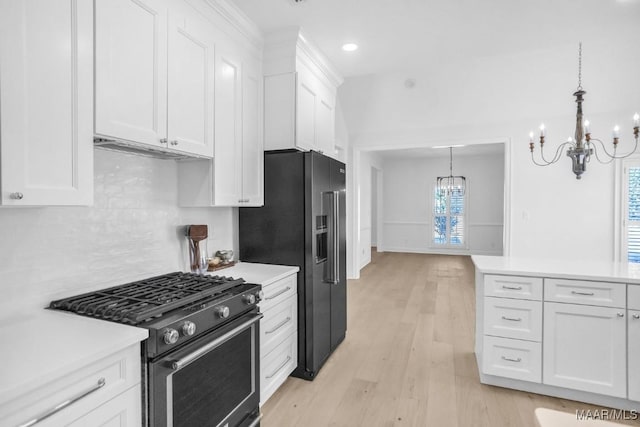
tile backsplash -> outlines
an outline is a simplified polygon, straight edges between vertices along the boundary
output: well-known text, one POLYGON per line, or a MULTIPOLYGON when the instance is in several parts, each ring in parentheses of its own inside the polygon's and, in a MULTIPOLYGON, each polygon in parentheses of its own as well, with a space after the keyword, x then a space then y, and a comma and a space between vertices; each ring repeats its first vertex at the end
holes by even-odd
POLYGON ((173 271, 188 271, 189 267, 185 226, 189 224, 207 224, 209 228, 208 251, 234 248, 237 210, 230 208, 179 208, 177 202, 177 162, 172 160, 162 160, 103 150, 95 150, 94 169, 94 206, 88 207, 1 208, 0 216, 0 317, 8 316, 20 309, 46 306, 50 300, 173 271))

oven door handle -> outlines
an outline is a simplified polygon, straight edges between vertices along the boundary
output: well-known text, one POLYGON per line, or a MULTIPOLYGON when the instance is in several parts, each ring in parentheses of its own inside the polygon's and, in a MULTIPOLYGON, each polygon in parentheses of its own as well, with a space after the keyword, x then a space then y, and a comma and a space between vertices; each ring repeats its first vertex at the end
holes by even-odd
POLYGON ((199 358, 225 341, 241 332, 253 324, 259 321, 263 316, 263 314, 258 314, 253 316, 248 320, 239 325, 235 328, 229 331, 207 344, 186 356, 180 359, 171 362, 172 369, 176 371, 181 369, 199 358))

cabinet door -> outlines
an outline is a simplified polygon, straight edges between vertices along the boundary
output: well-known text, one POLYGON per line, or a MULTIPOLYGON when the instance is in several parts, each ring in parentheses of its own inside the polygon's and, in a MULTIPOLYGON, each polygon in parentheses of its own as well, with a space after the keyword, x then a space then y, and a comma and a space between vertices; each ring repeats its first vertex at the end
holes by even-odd
POLYGON ((316 121, 317 139, 317 147, 319 151, 329 156, 334 157, 335 155, 335 101, 329 92, 329 88, 322 88, 316 109, 317 113, 316 121))
POLYGON ((0 5, 0 132, 0 162, 2 195, 0 204, 21 206, 38 205, 87 205, 92 203, 93 181, 93 147, 92 132, 93 110, 93 5, 91 0, 1 0, 0 5))
POLYGON ((631 400, 640 401, 640 310, 628 310, 628 394, 628 398, 631 400))
POLYGON ((242 137, 242 192, 243 206, 260 206, 264 204, 263 189, 263 166, 264 162, 262 128, 262 113, 263 109, 262 98, 262 74, 260 65, 248 61, 243 68, 243 107, 242 124, 243 128, 242 137))
POLYGON ((624 311, 614 308, 546 302, 544 306, 543 363, 543 383, 545 384, 619 397, 626 397, 626 325, 624 311))
POLYGON ((311 71, 300 65, 297 75, 296 92, 297 109, 296 110, 296 147, 306 150, 317 150, 316 141, 316 109, 318 96, 316 79, 311 71))
POLYGON ((109 401, 83 416, 68 425, 70 427, 99 426, 120 427, 125 427, 139 425, 142 416, 141 409, 141 386, 138 384, 127 391, 122 393, 109 401))
POLYGON ((231 55, 219 50, 216 56, 216 85, 215 98, 216 102, 215 117, 216 124, 215 133, 214 174, 214 204, 221 206, 236 206, 241 203, 242 195, 242 170, 241 166, 242 158, 242 93, 241 80, 242 72, 240 62, 231 55))
POLYGON ((173 3, 169 13, 168 52, 168 100, 167 135, 169 148, 209 157, 213 157, 214 129, 214 55, 215 35, 211 26, 205 19, 189 6, 180 1, 173 3))
POLYGON ((95 46, 95 133, 101 136, 138 142, 160 147, 166 147, 166 130, 167 102, 167 13, 165 0, 95 0, 96 9, 95 18, 96 25, 95 46))

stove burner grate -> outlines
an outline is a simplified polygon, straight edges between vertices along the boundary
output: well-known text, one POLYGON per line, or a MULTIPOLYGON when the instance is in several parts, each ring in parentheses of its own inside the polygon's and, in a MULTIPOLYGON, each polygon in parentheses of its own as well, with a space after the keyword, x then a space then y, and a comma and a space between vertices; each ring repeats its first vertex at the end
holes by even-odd
POLYGON ((202 299, 219 294, 229 289, 244 283, 244 279, 236 279, 219 276, 198 275, 191 273, 175 272, 97 291, 83 294, 51 302, 50 308, 70 311, 75 313, 117 322, 136 325, 148 319, 159 316, 174 309, 183 307, 202 299))

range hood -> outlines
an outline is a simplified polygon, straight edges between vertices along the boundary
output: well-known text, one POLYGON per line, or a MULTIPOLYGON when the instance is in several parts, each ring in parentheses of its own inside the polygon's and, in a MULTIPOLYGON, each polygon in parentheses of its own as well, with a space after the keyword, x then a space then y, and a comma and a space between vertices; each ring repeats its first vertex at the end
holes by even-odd
POLYGON ((195 159, 193 158, 206 159, 207 157, 203 156, 160 147, 154 147, 144 144, 126 140, 108 139, 101 137, 94 137, 94 148, 123 152, 142 156, 168 160, 195 159))

